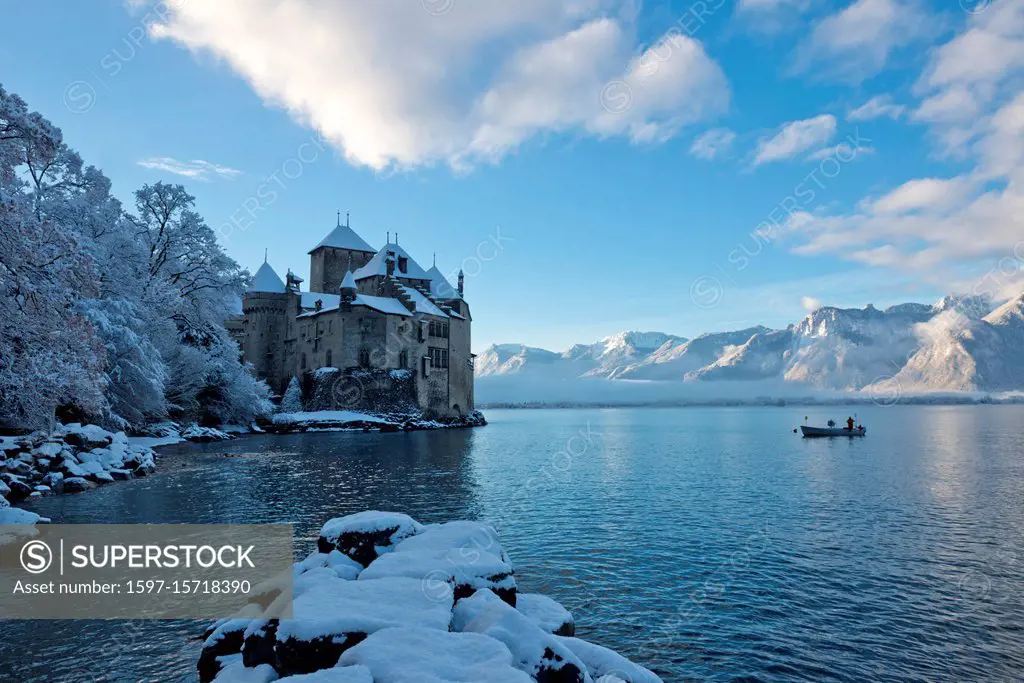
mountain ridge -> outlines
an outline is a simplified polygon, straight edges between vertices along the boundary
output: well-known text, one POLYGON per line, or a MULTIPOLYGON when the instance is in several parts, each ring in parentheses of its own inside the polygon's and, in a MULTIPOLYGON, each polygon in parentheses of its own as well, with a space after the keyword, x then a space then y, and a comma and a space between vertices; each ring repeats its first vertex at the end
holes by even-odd
POLYGON ((776 382, 819 390, 881 392, 963 392, 1024 390, 1024 342, 1024 294, 998 305, 983 296, 946 295, 933 304, 905 303, 879 309, 868 303, 864 308, 820 307, 781 330, 761 326, 702 334, 691 339, 666 333, 628 331, 608 336, 592 344, 576 344, 561 353, 514 343, 490 346, 477 358, 476 377, 516 376, 525 379, 604 379, 618 381, 649 381, 712 384, 743 381, 776 382))

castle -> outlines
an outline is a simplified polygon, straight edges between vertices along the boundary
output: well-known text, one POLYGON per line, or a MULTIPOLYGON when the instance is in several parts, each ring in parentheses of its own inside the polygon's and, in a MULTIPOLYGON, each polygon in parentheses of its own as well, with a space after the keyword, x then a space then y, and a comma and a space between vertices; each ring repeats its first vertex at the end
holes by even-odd
POLYGON ((464 277, 461 269, 454 288, 435 265, 425 271, 398 243, 398 235, 376 251, 346 223, 342 225, 339 214, 336 227, 310 251, 310 291, 301 291, 302 279, 288 271, 284 282, 266 260, 255 274, 242 302, 243 317, 230 321, 228 327, 241 346, 243 358, 253 366, 258 377, 266 380, 273 390, 283 394, 293 376, 301 379, 307 398, 325 378, 335 383, 326 403, 321 399, 316 408, 389 409, 397 403, 442 417, 459 417, 474 409, 470 310, 463 297, 464 277))

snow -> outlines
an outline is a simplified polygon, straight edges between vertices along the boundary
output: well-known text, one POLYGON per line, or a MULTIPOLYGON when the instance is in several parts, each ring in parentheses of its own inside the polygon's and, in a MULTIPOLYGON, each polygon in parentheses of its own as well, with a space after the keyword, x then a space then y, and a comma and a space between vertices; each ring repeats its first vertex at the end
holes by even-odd
POLYGON ((536 678, 543 672, 557 671, 573 665, 579 674, 587 670, 585 666, 556 636, 544 631, 517 610, 504 602, 489 590, 480 590, 470 597, 460 600, 453 610, 452 627, 454 631, 479 633, 490 637, 506 645, 512 654, 514 666, 536 678))
POLYGON ((330 520, 323 525, 320 532, 320 537, 332 544, 336 544, 339 538, 344 534, 357 533, 377 533, 393 530, 389 538, 390 544, 395 544, 413 535, 421 532, 424 527, 406 514, 394 512, 365 511, 330 520))
POLYGON ((389 424, 388 420, 365 413, 345 410, 336 410, 334 411, 320 411, 289 413, 280 413, 273 416, 273 423, 278 424, 299 424, 329 422, 334 423, 361 422, 389 424))
MULTIPOLYGON (((352 304, 367 307, 384 313, 405 316, 412 316, 411 312, 396 298, 374 296, 363 294, 357 294, 352 304)), ((316 293, 302 292, 302 307, 307 311, 301 316, 310 316, 336 309, 340 306, 340 295, 335 295, 316 293), (322 301, 322 307, 319 311, 315 311, 315 303, 318 299, 322 301)))
POLYGON ((624 657, 607 648, 584 641, 577 638, 554 636, 572 651, 586 666, 588 671, 593 678, 598 680, 602 677, 611 675, 633 683, 662 683, 662 679, 644 667, 635 664, 624 657))
POLYGON ((35 513, 18 508, 12 507, 2 507, 0 510, 0 525, 30 525, 38 523, 48 523, 50 520, 35 513))
POLYGON ((280 679, 285 683, 375 683, 373 676, 368 668, 360 665, 353 666, 335 667, 308 674, 301 674, 280 679))
POLYGON ((496 532, 492 526, 478 522, 468 521, 453 521, 448 523, 425 525, 421 532, 402 541, 395 548, 395 552, 403 552, 424 551, 438 553, 444 553, 451 549, 463 549, 469 552, 488 553, 507 562, 507 557, 496 532))
POLYGON ((359 581, 394 576, 439 580, 443 575, 450 582, 470 586, 474 588, 485 588, 491 585, 487 578, 494 576, 512 574, 512 567, 495 555, 485 552, 478 552, 474 549, 453 548, 439 553, 431 550, 397 551, 382 555, 371 563, 359 576, 359 581))
POLYGON ((446 318, 450 316, 440 309, 421 292, 415 288, 400 285, 401 290, 409 296, 414 303, 416 312, 446 318))
POLYGON ((427 274, 430 279, 430 291, 431 295, 442 299, 461 299, 457 289, 437 267, 438 266, 434 265, 427 270, 427 274))
POLYGON ((366 265, 355 271, 354 279, 359 280, 374 276, 383 276, 387 274, 387 259, 392 258, 395 262, 393 277, 402 278, 430 280, 429 276, 403 248, 397 244, 389 243, 379 250, 366 265), (399 260, 402 258, 406 259, 406 270, 402 273, 399 268, 399 260))
POLYGON ((286 286, 284 282, 267 262, 264 262, 253 276, 252 280, 247 290, 250 292, 273 293, 280 293, 282 294, 286 292, 286 286))
POLYGON ((381 312, 389 314, 405 316, 412 316, 411 312, 397 299, 386 297, 382 297, 359 294, 354 301, 354 305, 362 305, 381 312))
POLYGON ((512 655, 502 643, 483 635, 471 633, 449 633, 447 629, 437 630, 418 628, 391 628, 378 631, 359 644, 343 653, 339 661, 340 665, 364 665, 371 671, 374 683, 462 683, 533 683, 533 678, 512 667, 512 655))
POLYGON ((549 633, 554 633, 567 624, 573 624, 574 620, 572 614, 556 601, 551 598, 541 594, 525 593, 518 593, 516 603, 516 609, 540 628, 549 633))
POLYGON ((375 250, 366 242, 352 229, 347 225, 341 225, 340 223, 315 247, 309 251, 310 254, 322 247, 328 247, 373 253, 375 250))
POLYGON ((280 620, 277 636, 279 642, 292 638, 302 641, 309 641, 325 636, 357 633, 370 634, 390 626, 414 626, 447 631, 451 616, 452 601, 425 596, 421 580, 401 577, 384 578, 367 581, 348 581, 332 576, 321 576, 300 594, 295 596, 293 604, 293 618, 280 620))
POLYGON ((268 664, 262 664, 253 668, 246 668, 243 663, 241 654, 223 656, 219 659, 223 667, 215 679, 215 683, 270 683, 279 679, 277 672, 268 664))
POLYGON ((353 275, 353 271, 346 271, 341 284, 341 289, 353 290, 357 289, 357 285, 353 275))

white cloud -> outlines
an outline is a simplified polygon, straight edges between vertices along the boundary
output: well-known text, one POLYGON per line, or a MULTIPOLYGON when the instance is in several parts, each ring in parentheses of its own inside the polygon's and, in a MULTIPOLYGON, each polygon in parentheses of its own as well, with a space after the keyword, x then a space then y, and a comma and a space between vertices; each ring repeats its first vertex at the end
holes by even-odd
POLYGON ((726 110, 730 93, 724 75, 699 42, 678 33, 668 33, 637 58, 629 0, 574 0, 565 4, 538 0, 446 3, 444 14, 432 14, 419 4, 387 0, 362 3, 339 3, 328 0, 221 0, 215 3, 174 3, 165 23, 151 27, 153 38, 172 39, 192 50, 220 57, 269 104, 287 109, 298 122, 318 128, 352 163, 377 169, 414 167, 443 161, 457 168, 499 159, 529 139, 549 133, 578 132, 599 137, 623 136, 636 143, 659 142, 676 134, 681 127, 726 110))
POLYGON ((905 106, 894 104, 890 95, 880 95, 871 98, 867 102, 848 113, 847 120, 858 122, 871 120, 882 117, 887 117, 893 119, 899 118, 905 110, 905 106))
POLYGON ((821 308, 823 304, 821 300, 817 298, 809 296, 803 296, 801 299, 801 307, 807 312, 812 312, 821 308))
POLYGON ((873 213, 894 215, 920 211, 940 211, 950 206, 954 206, 966 196, 971 188, 964 178, 949 178, 951 179, 925 178, 908 181, 880 198, 866 204, 873 213))
POLYGON ((242 175, 242 171, 200 159, 188 161, 180 161, 170 157, 151 157, 137 162, 142 167, 166 172, 198 180, 209 180, 213 177, 232 178, 242 175))
POLYGON ((864 198, 851 213, 809 213, 788 235, 799 240, 793 250, 802 254, 833 254, 846 260, 900 271, 944 290, 956 290, 998 297, 1019 294, 1024 287, 1024 94, 1021 90, 1024 71, 1024 0, 999 0, 969 18, 962 31, 931 52, 928 63, 914 88, 921 101, 911 116, 930 125, 940 154, 956 154, 968 170, 947 178, 922 177, 909 179, 881 196, 864 198))
POLYGON ((812 4, 812 0, 739 0, 736 6, 736 16, 742 23, 745 29, 757 34, 775 34, 785 29, 796 26, 802 14, 807 11, 812 4))
POLYGON ((726 154, 730 151, 737 134, 728 128, 716 128, 707 131, 695 138, 689 150, 691 155, 700 159, 711 160, 726 154))
POLYGON ((761 140, 754 161, 754 165, 783 160, 792 158, 812 148, 827 143, 835 136, 837 122, 832 114, 823 114, 812 118, 786 123, 773 138, 761 140))
POLYGON ((894 52, 933 34, 937 26, 936 20, 919 0, 857 0, 838 12, 819 21, 812 30, 810 35, 796 50, 793 69, 795 73, 827 74, 843 80, 858 82, 879 72, 885 67, 894 52))
POLYGON ((846 142, 842 142, 836 145, 824 147, 808 155, 808 159, 818 161, 833 157, 844 163, 848 163, 858 156, 875 154, 874 148, 867 145, 853 146, 846 142))

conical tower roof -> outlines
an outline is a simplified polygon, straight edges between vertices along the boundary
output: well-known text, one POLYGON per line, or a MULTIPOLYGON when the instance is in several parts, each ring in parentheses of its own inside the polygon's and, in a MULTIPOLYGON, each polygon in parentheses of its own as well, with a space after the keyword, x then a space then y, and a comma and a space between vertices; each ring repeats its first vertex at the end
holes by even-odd
POLYGON ((256 272, 247 291, 252 292, 281 293, 286 293, 286 288, 285 284, 269 264, 266 260, 256 272))

